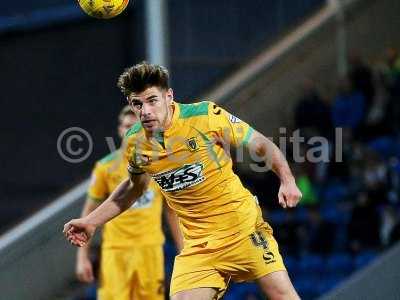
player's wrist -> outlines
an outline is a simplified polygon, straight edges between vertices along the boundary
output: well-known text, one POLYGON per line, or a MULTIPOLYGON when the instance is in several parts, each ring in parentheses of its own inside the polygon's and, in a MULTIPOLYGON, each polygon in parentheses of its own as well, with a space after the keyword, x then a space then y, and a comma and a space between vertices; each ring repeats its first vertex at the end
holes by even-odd
POLYGON ((85 219, 84 221, 87 226, 91 229, 93 229, 93 231, 98 227, 102 225, 102 223, 97 220, 95 216, 88 215, 88 216, 83 219, 85 219))
POLYGON ((85 260, 89 259, 89 248, 87 247, 82 247, 78 249, 78 251, 77 256, 78 260, 85 260))
POLYGON ((294 176, 290 174, 290 175, 281 176, 280 180, 281 182, 281 184, 286 185, 295 184, 295 180, 294 176))

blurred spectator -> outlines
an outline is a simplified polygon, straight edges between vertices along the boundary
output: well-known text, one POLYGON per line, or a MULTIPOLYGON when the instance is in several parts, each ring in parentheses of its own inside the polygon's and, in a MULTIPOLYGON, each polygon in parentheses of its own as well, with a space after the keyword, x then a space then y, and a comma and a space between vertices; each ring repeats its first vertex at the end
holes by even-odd
POLYGON ((310 179, 306 174, 305 174, 298 176, 296 181, 299 188, 302 193, 302 197, 301 202, 302 205, 313 205, 317 203, 318 201, 315 192, 313 184, 310 179))
POLYGON ((363 178, 364 168, 364 146, 360 143, 356 142, 352 144, 350 149, 351 153, 349 153, 349 178, 348 183, 349 189, 352 194, 356 193, 364 188, 364 182, 363 178))
POLYGON ((306 79, 303 84, 303 88, 302 95, 294 111, 295 119, 295 128, 300 129, 302 133, 308 136, 313 135, 319 135, 329 137, 332 135, 333 129, 332 125, 329 105, 320 96, 315 86, 315 83, 310 79, 306 79))
POLYGON ((350 68, 349 73, 349 77, 352 85, 354 89, 362 92, 365 98, 366 113, 368 113, 373 101, 375 93, 375 89, 373 79, 373 74, 369 66, 364 62, 359 54, 354 52, 349 55, 349 60, 348 58, 350 68))
POLYGON ((287 255, 299 255, 299 248, 301 249, 302 247, 300 238, 299 233, 300 228, 300 224, 298 220, 296 220, 295 215, 293 210, 288 210, 285 215, 285 221, 281 224, 277 225, 275 230, 281 251, 287 255))
POLYGON ((335 145, 334 147, 338 147, 342 150, 341 157, 341 161, 336 159, 334 153, 332 153, 328 172, 330 177, 347 180, 350 175, 350 169, 352 157, 354 153, 353 146, 354 142, 353 133, 352 129, 348 128, 339 128, 341 129, 340 133, 342 137, 337 140, 340 142, 340 145, 335 145))
POLYGON ((383 75, 386 88, 389 93, 388 112, 388 117, 393 130, 398 131, 400 128, 400 57, 397 50, 393 48, 388 48, 386 52, 386 64, 384 68, 383 75))
POLYGON ((310 175, 307 172, 306 166, 307 162, 304 163, 292 164, 291 167, 292 170, 296 179, 296 183, 302 194, 302 197, 300 203, 302 205, 312 205, 317 204, 318 200, 316 196, 315 188, 310 175))
POLYGON ((396 225, 397 220, 398 218, 396 210, 393 206, 392 206, 387 205, 383 207, 381 217, 381 223, 380 234, 381 242, 383 246, 388 246, 390 243, 391 235, 396 225))
POLYGON ((400 241, 400 220, 398 220, 396 225, 393 228, 390 235, 389 246, 391 246, 400 241))
POLYGON ((399 80, 400 74, 400 57, 397 49, 393 48, 388 48, 386 51, 386 59, 384 69, 384 74, 386 87, 390 90, 396 85, 398 80, 399 80))
POLYGON ((365 115, 365 98, 362 92, 358 91, 353 88, 351 83, 348 78, 342 78, 339 83, 338 93, 334 100, 332 108, 332 118, 334 127, 340 127, 352 129, 353 134, 357 129, 358 130, 365 115))
POLYGON ((368 197, 371 201, 371 205, 375 206, 379 204, 387 203, 387 192, 388 188, 387 184, 388 178, 388 170, 386 165, 376 152, 369 149, 365 150, 365 165, 363 174, 363 178, 368 197))
POLYGON ((307 248, 308 252, 320 254, 327 254, 331 252, 333 248, 335 240, 335 228, 334 224, 323 219, 319 210, 318 206, 308 207, 308 224, 306 225, 307 239, 307 248))
POLYGON ((389 161, 388 171, 389 177, 389 182, 388 182, 390 189, 388 195, 388 201, 392 204, 400 204, 400 162, 398 157, 392 157, 389 161))
POLYGON ((374 91, 374 96, 371 103, 366 116, 362 133, 362 140, 367 141, 372 139, 383 135, 387 135, 391 134, 391 130, 390 123, 387 116, 388 114, 388 106, 389 94, 385 85, 385 80, 382 72, 377 69, 374 73, 374 79, 373 81, 375 86, 374 91))
POLYGON ((380 231, 380 219, 379 215, 377 211, 368 198, 367 193, 360 192, 357 198, 357 202, 352 211, 350 221, 348 225, 348 231, 349 247, 352 252, 357 253, 369 249, 376 249, 380 244, 379 229, 380 231))

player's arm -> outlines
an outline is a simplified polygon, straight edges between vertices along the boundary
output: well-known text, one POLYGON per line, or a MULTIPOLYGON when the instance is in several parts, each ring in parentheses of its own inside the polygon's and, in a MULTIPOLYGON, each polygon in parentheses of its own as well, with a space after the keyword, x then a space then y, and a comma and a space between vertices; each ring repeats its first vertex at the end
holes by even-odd
POLYGON ((178 252, 179 254, 183 248, 183 239, 181 231, 180 231, 178 218, 175 212, 164 202, 164 210, 166 219, 173 239, 178 252))
POLYGON ((93 225, 97 227, 104 224, 117 216, 132 206, 135 201, 141 196, 142 196, 147 187, 149 180, 149 176, 143 173, 139 175, 132 175, 121 183, 102 204, 91 213, 85 217, 88 223, 93 225))
MULTIPOLYGON (((85 246, 81 246, 83 247, 78 248, 76 260, 76 274, 78 278, 81 282, 88 283, 93 282, 94 278, 93 269, 92 264, 90 258, 90 239, 85 246)), ((88 196, 85 202, 84 206, 82 210, 81 217, 84 218, 93 211, 100 205, 100 202, 88 196)))
MULTIPOLYGON (((85 202, 81 214, 81 218, 84 218, 97 208, 107 197, 109 195, 109 191, 106 178, 108 177, 103 166, 101 163, 97 163, 94 168, 91 177, 90 184, 88 188, 86 201, 85 202)), ((94 280, 92 263, 90 259, 90 239, 84 247, 78 248, 76 260, 76 274, 78 279, 83 282, 88 283, 94 280)))
POLYGON ((121 182, 118 186, 102 204, 84 218, 76 219, 72 220, 64 225, 64 229, 63 231, 69 241, 74 245, 81 247, 85 245, 92 236, 97 227, 104 224, 120 214, 131 206, 143 193, 146 189, 149 181, 148 175, 144 173, 140 174, 131 174, 130 177, 121 182))
POLYGON ((294 207, 299 201, 301 197, 301 193, 296 184, 287 162, 280 150, 276 145, 262 134, 256 131, 245 122, 232 115, 212 102, 209 117, 211 129, 217 133, 218 138, 222 138, 222 143, 232 145, 238 147, 246 146, 250 152, 255 154, 264 161, 277 174, 280 179, 281 183, 278 196, 279 202, 284 208, 289 207, 294 207))
POLYGON ((248 140, 247 146, 250 153, 254 153, 264 161, 277 175, 280 179, 281 183, 278 195, 280 205, 285 208, 288 207, 295 207, 299 201, 302 195, 296 184, 295 179, 290 169, 286 159, 280 150, 275 144, 262 134, 254 130, 248 140))

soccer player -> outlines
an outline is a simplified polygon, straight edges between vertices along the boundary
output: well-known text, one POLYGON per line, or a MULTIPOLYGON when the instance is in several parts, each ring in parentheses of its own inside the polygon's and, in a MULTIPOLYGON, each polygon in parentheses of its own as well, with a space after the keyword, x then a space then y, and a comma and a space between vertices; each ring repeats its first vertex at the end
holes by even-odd
POLYGON ((143 62, 125 70, 119 79, 118 84, 139 120, 127 133, 125 154, 129 162, 130 178, 123 181, 101 206, 86 217, 72 220, 64 225, 64 234, 71 243, 83 247, 98 226, 105 223, 129 207, 142 193, 150 177, 158 183, 167 202, 177 213, 184 238, 184 248, 176 258, 171 282, 170 293, 173 300, 203 300, 220 299, 230 281, 257 281, 262 290, 269 299, 299 299, 287 273, 271 228, 263 219, 256 198, 246 189, 232 170, 232 161, 228 154, 227 146, 245 147, 269 164, 280 179, 281 183, 278 195, 279 202, 284 208, 296 206, 301 196, 287 162, 277 146, 260 133, 216 104, 207 101, 190 104, 181 104, 174 101, 173 92, 169 86, 167 70, 160 66, 143 62))
MULTIPOLYGON (((100 273, 100 285, 98 291, 99 300, 130 300, 134 299, 143 300, 164 300, 164 262, 163 249, 164 237, 161 227, 161 215, 163 203, 163 197, 156 183, 151 181, 147 190, 135 202, 128 210, 104 226, 102 238, 100 273)), ((92 174, 91 182, 88 190, 87 197, 82 213, 82 217, 86 216, 98 207, 125 178, 128 178, 127 161, 123 156, 122 150, 118 149, 97 162, 92 174)), ((76 271, 78 279, 83 282, 88 283, 94 280, 92 265, 89 256, 89 242, 83 247, 78 249, 76 265, 76 271)), ((118 132, 121 138, 125 135, 126 131, 138 120, 130 107, 126 105, 120 113, 118 132)), ((173 213, 170 209, 166 209, 168 219, 171 231, 179 247, 179 230, 173 213)))

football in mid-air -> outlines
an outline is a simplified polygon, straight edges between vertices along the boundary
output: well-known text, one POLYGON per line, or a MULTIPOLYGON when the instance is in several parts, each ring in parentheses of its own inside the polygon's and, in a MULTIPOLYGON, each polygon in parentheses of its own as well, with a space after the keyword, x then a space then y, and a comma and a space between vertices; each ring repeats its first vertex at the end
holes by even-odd
POLYGON ((83 11, 90 16, 101 19, 107 19, 112 18, 118 15, 125 10, 130 0, 78 0, 78 2, 83 11))

